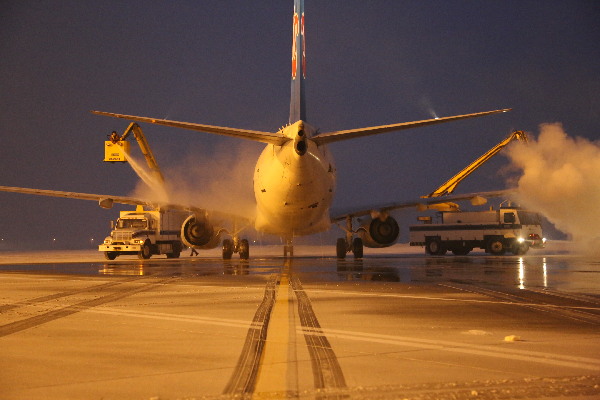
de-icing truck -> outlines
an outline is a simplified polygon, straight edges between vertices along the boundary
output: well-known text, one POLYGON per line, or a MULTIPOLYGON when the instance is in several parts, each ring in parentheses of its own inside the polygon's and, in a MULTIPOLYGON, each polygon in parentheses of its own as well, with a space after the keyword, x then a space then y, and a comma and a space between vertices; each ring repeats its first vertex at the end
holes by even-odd
POLYGON ((529 248, 544 248, 545 240, 542 236, 541 219, 540 215, 534 212, 523 210, 517 207, 501 207, 497 210, 464 212, 458 211, 443 211, 438 213, 439 223, 431 223, 431 217, 419 217, 425 224, 409 226, 410 240, 410 246, 425 246, 426 254, 437 255, 443 255, 449 250, 456 255, 465 255, 475 248, 480 248, 494 255, 502 255, 507 251, 517 255, 525 254, 529 248))
POLYGON ((181 240, 181 228, 184 222, 189 216, 188 212, 168 210, 145 211, 142 206, 138 206, 135 211, 120 211, 120 217, 113 226, 110 236, 106 237, 103 244, 99 245, 99 251, 104 252, 106 259, 113 260, 120 255, 137 255, 141 259, 148 259, 153 255, 166 254, 167 258, 178 258, 184 247, 181 240))

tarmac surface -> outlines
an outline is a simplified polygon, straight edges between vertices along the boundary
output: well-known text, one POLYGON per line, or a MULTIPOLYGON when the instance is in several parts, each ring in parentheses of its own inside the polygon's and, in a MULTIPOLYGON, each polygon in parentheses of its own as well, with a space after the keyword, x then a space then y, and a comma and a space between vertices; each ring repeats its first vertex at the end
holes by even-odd
POLYGON ((297 258, 283 259, 278 248, 252 248, 250 261, 222 261, 216 251, 173 260, 158 256, 143 261, 129 255, 108 262, 96 251, 0 253, 0 399, 219 399, 242 398, 355 399, 600 399, 600 260, 564 253, 539 251, 523 256, 489 256, 479 252, 466 256, 425 256, 420 249, 397 248, 384 253, 367 253, 363 260, 335 260, 332 247, 296 249, 297 258))

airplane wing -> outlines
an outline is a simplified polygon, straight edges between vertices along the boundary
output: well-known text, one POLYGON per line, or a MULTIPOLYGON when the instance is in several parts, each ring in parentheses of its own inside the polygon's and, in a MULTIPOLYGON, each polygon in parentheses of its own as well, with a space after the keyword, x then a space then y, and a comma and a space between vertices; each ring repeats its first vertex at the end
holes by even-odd
POLYGON ((180 128, 210 133, 246 139, 280 146, 291 139, 279 133, 274 133, 215 126, 192 123, 174 121, 170 120, 144 117, 96 111, 91 111, 93 114, 118 118, 141 122, 180 128))
POLYGON ((332 223, 343 221, 349 216, 354 218, 369 215, 373 212, 389 212, 398 209, 415 208, 419 210, 424 210, 433 205, 457 201, 469 201, 474 205, 482 205, 486 203, 488 198, 503 197, 516 194, 516 189, 506 189, 502 190, 452 195, 430 198, 420 198, 406 201, 391 203, 358 207, 353 207, 353 210, 348 209, 336 211, 332 210, 331 219, 332 223))
POLYGON ((110 208, 113 203, 136 205, 143 205, 152 206, 150 203, 139 199, 129 197, 92 194, 72 192, 48 190, 41 189, 25 188, 18 187, 0 186, 0 191, 44 196, 68 198, 88 200, 98 201, 101 207, 106 208, 110 208))
MULTIPOLYGON (((114 203, 122 204, 146 206, 152 208, 158 208, 183 211, 187 211, 191 213, 205 213, 207 210, 194 206, 170 203, 159 203, 154 201, 130 197, 95 194, 61 191, 39 189, 16 187, 0 186, 0 191, 45 196, 97 201, 100 207, 110 209, 114 203)), ((249 225, 253 221, 250 218, 212 210, 208 213, 218 218, 225 218, 249 225)))
POLYGON ((509 108, 483 112, 439 118, 394 124, 347 130, 324 133, 312 138, 317 145, 322 145, 334 142, 383 133, 393 131, 407 129, 424 126, 453 121, 477 117, 499 113, 504 113, 513 110, 509 108))

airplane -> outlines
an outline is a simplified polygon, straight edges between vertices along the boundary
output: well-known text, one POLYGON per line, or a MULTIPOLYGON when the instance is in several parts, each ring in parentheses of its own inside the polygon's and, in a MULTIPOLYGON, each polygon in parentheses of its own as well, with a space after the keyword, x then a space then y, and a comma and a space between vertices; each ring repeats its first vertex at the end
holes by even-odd
POLYGON ((346 233, 346 237, 338 239, 336 245, 336 256, 343 259, 349 251, 359 258, 363 256, 363 247, 387 247, 395 243, 399 235, 399 228, 396 220, 388 213, 393 209, 418 206, 429 206, 451 200, 469 200, 479 201, 488 196, 497 196, 503 192, 493 192, 448 196, 441 199, 420 199, 415 202, 399 202, 348 211, 331 217, 330 211, 336 188, 336 168, 328 146, 337 142, 390 132, 507 112, 512 109, 503 109, 385 125, 321 133, 306 121, 305 85, 306 73, 305 19, 304 0, 294 0, 292 24, 291 96, 289 122, 275 133, 241 129, 98 111, 90 111, 94 114, 151 124, 185 129, 261 142, 267 144, 258 159, 254 171, 254 193, 256 201, 256 217, 226 215, 225 217, 235 221, 233 229, 225 229, 215 224, 222 224, 223 216, 216 210, 207 210, 196 204, 174 204, 130 197, 92 194, 0 186, 2 191, 99 201, 100 207, 109 208, 115 203, 142 205, 155 208, 188 210, 190 215, 181 228, 181 240, 187 247, 203 249, 215 248, 220 245, 221 235, 230 235, 234 240, 225 239, 223 243, 223 254, 230 253, 232 244, 234 252, 247 257, 248 250, 241 252, 238 225, 241 221, 253 222, 257 231, 279 236, 285 241, 284 256, 293 256, 293 237, 314 234, 328 230, 335 224, 345 221, 345 226, 340 226, 346 233), (354 230, 353 223, 357 217, 364 217, 359 228, 354 230))

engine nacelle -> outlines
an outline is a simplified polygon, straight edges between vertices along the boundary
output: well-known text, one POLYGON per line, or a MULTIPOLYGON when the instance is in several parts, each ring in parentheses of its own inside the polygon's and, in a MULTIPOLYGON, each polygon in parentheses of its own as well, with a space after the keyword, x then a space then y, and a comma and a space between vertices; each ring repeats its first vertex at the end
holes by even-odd
POLYGON ((399 227, 397 221, 389 215, 384 218, 377 217, 373 218, 369 217, 365 222, 363 222, 357 232, 361 238, 365 247, 374 248, 379 248, 388 247, 394 244, 398 238, 399 234, 399 227))
POLYGON ((220 238, 222 230, 216 229, 209 221, 207 216, 191 215, 184 222, 181 229, 181 240, 186 246, 191 247, 205 249, 213 249, 220 245, 220 238))

